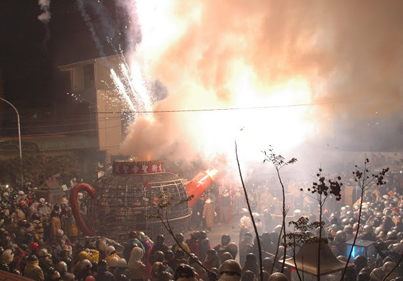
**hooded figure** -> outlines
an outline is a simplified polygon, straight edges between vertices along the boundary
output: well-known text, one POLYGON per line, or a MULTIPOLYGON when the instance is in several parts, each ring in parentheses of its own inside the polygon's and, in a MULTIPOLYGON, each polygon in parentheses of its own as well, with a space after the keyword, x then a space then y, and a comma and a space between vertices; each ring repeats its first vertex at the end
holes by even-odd
POLYGON ((144 255, 144 253, 142 249, 138 247, 134 247, 132 250, 128 264, 128 266, 130 273, 130 279, 133 281, 143 281, 146 271, 146 266, 142 261, 142 259, 144 255))

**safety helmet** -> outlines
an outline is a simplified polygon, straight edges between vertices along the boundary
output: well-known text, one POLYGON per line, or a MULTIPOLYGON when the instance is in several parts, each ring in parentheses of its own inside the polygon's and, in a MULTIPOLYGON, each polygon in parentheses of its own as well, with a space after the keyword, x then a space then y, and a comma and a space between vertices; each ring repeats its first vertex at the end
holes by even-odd
POLYGON ((229 244, 229 243, 231 240, 231 238, 229 234, 226 234, 222 235, 221 239, 221 243, 225 245, 229 244))
POLYGON ((175 239, 180 243, 182 243, 184 240, 184 235, 181 233, 179 233, 175 235, 175 239))
POLYGON ((119 259, 116 257, 112 257, 109 261, 108 265, 111 267, 117 267, 118 265, 119 259))
POLYGON ((125 268, 127 267, 127 263, 126 259, 122 258, 120 259, 119 260, 117 266, 119 268, 125 268))
POLYGON ((116 251, 115 247, 111 246, 108 246, 105 250, 105 255, 108 256, 114 252, 116 251))
POLYGON ((66 263, 63 261, 59 261, 61 262, 57 263, 56 267, 55 267, 57 271, 61 273, 66 272, 67 272, 68 268, 66 263))
POLYGON ((219 267, 219 271, 220 275, 226 274, 232 276, 232 275, 236 275, 240 277, 242 273, 242 270, 239 264, 239 263, 234 260, 226 260, 226 261, 222 263, 223 264, 219 267))
POLYGON ((156 238, 156 242, 163 243, 165 240, 165 238, 163 234, 158 234, 156 238))
POLYGON ((268 277, 268 281, 288 281, 288 279, 285 274, 278 272, 274 272, 276 273, 271 274, 269 278, 268 277))
POLYGON ((100 240, 98 246, 99 250, 101 251, 105 251, 107 247, 107 244, 105 240, 100 240))
POLYGON ((85 259, 81 261, 79 265, 79 266, 81 270, 87 270, 92 268, 92 264, 91 261, 87 260, 89 259, 85 259))

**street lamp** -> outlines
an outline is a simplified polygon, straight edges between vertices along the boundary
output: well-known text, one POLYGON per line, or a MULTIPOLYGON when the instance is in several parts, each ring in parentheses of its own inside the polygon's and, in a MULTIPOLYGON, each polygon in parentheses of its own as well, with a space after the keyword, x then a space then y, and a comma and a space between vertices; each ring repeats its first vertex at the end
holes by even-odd
POLYGON ((21 137, 20 120, 19 114, 18 111, 14 105, 8 101, 3 98, 0 97, 0 101, 1 100, 5 102, 11 106, 15 111, 17 115, 18 128, 19 146, 19 151, 21 163, 21 187, 23 187, 23 179, 22 162, 22 150, 21 137))

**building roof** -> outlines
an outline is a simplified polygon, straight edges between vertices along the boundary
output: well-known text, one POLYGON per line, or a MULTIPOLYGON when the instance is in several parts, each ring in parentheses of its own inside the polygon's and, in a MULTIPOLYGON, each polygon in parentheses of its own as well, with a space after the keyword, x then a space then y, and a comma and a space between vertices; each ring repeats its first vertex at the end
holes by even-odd
MULTIPOLYGON (((298 270, 313 275, 317 275, 318 251, 318 244, 321 248, 320 259, 321 262, 320 267, 320 275, 326 275, 335 272, 343 270, 345 267, 346 263, 341 261, 337 259, 327 244, 321 243, 305 243, 301 248, 299 252, 295 255, 295 262, 294 258, 290 258, 285 261, 285 264, 295 269, 295 263, 297 264, 298 270)), ((353 267, 353 264, 349 264, 348 268, 349 267, 353 267)))

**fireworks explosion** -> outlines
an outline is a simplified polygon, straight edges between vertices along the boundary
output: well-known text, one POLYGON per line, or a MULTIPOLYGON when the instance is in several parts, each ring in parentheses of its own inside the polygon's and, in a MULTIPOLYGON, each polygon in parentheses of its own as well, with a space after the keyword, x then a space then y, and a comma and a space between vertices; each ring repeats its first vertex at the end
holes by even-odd
POLYGON ((116 86, 130 110, 136 113, 130 133, 121 147, 122 153, 135 155, 138 159, 172 157, 191 159, 197 157, 211 159, 218 154, 234 160, 234 141, 238 142, 243 159, 262 161, 261 151, 271 145, 283 153, 291 150, 306 142, 332 139, 337 143, 347 137, 334 135, 341 123, 355 129, 358 136, 362 128, 354 127, 361 122, 372 121, 395 113, 401 100, 399 76, 401 65, 398 58, 403 56, 396 42, 402 41, 403 37, 392 23, 399 18, 397 3, 382 5, 375 1, 354 3, 347 1, 330 2, 314 1, 218 1, 163 1, 139 0, 129 7, 134 21, 141 27, 142 40, 126 63, 121 64, 121 75, 112 74, 116 86), (168 89, 169 95, 163 99, 157 99, 150 90, 152 80, 158 80, 168 89))

